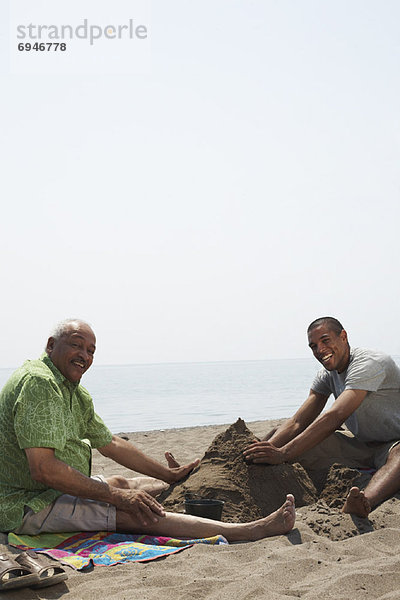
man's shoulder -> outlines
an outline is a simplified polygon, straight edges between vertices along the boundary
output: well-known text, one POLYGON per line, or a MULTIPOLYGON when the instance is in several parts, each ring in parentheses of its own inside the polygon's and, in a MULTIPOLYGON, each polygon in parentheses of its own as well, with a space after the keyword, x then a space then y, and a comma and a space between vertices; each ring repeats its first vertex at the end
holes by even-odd
POLYGON ((26 360, 21 367, 14 372, 15 377, 28 377, 48 379, 54 378, 52 372, 42 359, 37 359, 35 360, 26 360))
POLYGON ((361 363, 368 364, 375 364, 383 366, 392 365, 397 366, 392 357, 389 355, 381 351, 364 348, 355 347, 357 348, 351 348, 350 353, 350 363, 349 367, 352 363, 355 364, 361 363))
POLYGON ((30 381, 49 381, 53 379, 53 376, 51 371, 45 363, 41 359, 35 360, 27 360, 18 368, 12 373, 5 386, 7 388, 18 386, 19 387, 30 381))
POLYGON ((350 363, 347 369, 346 376, 346 381, 358 382, 363 381, 368 382, 375 381, 379 381, 386 386, 393 387, 397 387, 400 383, 400 368, 391 356, 380 351, 373 350, 362 348, 351 349, 351 356, 350 363))

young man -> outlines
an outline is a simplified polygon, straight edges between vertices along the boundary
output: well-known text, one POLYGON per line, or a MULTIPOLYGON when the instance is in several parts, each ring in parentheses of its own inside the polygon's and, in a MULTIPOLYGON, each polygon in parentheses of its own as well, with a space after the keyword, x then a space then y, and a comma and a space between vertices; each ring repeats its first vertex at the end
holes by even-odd
POLYGON ((167 513, 152 495, 164 487, 185 477, 200 461, 196 461, 180 467, 170 454, 166 453, 168 466, 164 466, 141 452, 130 443, 112 434, 95 412, 90 394, 80 385, 80 378, 92 364, 96 346, 95 335, 88 324, 79 320, 69 320, 61 323, 47 340, 46 352, 39 360, 27 362, 11 376, 0 394, 0 444, 2 451, 0 458, 0 530, 33 535, 43 532, 88 531, 102 530, 144 533, 177 537, 205 537, 222 534, 229 540, 251 540, 286 533, 292 529, 295 518, 294 499, 290 494, 281 508, 264 519, 245 524, 222 523, 181 514, 167 513), (126 467, 156 479, 143 478, 129 479, 120 476, 91 478, 91 447, 98 448, 103 455, 126 467))
POLYGON ((400 369, 390 357, 382 353, 358 348, 350 348, 346 332, 337 318, 323 317, 312 322, 307 330, 309 346, 316 358, 324 367, 315 378, 307 399, 295 415, 261 441, 254 443, 244 452, 246 459, 258 463, 278 464, 296 461, 301 463, 305 468, 313 470, 328 468, 336 462, 352 467, 371 467, 378 469, 363 492, 355 486, 350 491, 343 508, 344 512, 366 518, 373 507, 400 490, 400 373, 400 369), (326 412, 322 412, 331 393, 335 395, 335 402, 326 412), (344 422, 349 431, 336 431, 344 422))

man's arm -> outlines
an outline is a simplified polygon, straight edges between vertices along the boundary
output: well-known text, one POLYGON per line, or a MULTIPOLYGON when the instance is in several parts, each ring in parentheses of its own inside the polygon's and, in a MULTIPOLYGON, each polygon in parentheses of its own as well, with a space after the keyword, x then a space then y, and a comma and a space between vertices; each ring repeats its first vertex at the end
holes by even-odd
MULTIPOLYGON (((310 394, 308 399, 298 412, 296 421, 295 416, 290 421, 288 427, 283 426, 282 431, 278 430, 268 441, 252 444, 244 453, 246 459, 256 463, 279 464, 293 460, 304 452, 312 448, 332 434, 361 404, 368 392, 363 390, 345 390, 336 400, 331 408, 311 422, 302 429, 303 425, 312 414, 312 407, 318 405, 309 398, 316 393, 310 394), (303 418, 298 419, 299 412, 303 418)), ((320 401, 324 398, 320 396, 320 401)))
POLYGON ((319 416, 325 406, 329 396, 327 396, 320 394, 311 389, 307 399, 295 414, 295 415, 283 423, 272 436, 268 438, 269 442, 278 447, 282 447, 301 433, 319 416))
POLYGON ((71 495, 110 503, 122 511, 133 514, 145 526, 152 522, 158 522, 158 516, 165 516, 164 508, 151 496, 143 491, 120 489, 90 478, 56 458, 53 448, 26 448, 25 452, 27 457, 32 478, 46 486, 71 495))
MULTIPOLYGON (((271 454, 273 448, 280 448, 296 437, 310 425, 319 415, 327 402, 328 396, 320 394, 311 389, 307 399, 294 415, 277 428, 274 429, 265 436, 262 441, 257 441, 252 444, 245 450, 244 455, 247 460, 254 462, 274 464, 272 462, 273 458, 271 454)), ((278 453, 277 457, 280 457, 280 453, 278 453)))
POLYGON ((171 484, 182 479, 192 471, 201 462, 197 459, 187 465, 170 468, 165 466, 144 454, 131 443, 117 436, 113 435, 112 441, 107 445, 98 449, 100 453, 121 465, 137 472, 160 479, 171 484))

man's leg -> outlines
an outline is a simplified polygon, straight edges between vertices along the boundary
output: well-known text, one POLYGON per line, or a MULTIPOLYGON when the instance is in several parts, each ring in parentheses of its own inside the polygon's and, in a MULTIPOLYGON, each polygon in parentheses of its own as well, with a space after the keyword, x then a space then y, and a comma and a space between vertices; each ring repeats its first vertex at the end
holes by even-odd
MULTIPOLYGON (((133 478, 126 478, 118 475, 107 478, 106 481, 108 484, 118 488, 142 490, 155 497, 170 486, 169 484, 161 480, 146 476, 140 476, 133 478)), ((169 467, 174 468, 181 466, 170 452, 165 452, 165 457, 169 467)))
POLYGON ((131 533, 184 538, 198 538, 222 535, 229 541, 253 541, 267 537, 286 534, 293 528, 295 520, 295 510, 294 499, 293 495, 288 495, 284 504, 276 511, 267 517, 248 523, 226 523, 178 513, 166 513, 166 517, 159 517, 158 522, 144 527, 130 514, 116 510, 114 506, 101 502, 78 498, 68 495, 63 495, 36 515, 30 508, 24 517, 23 524, 13 533, 31 535, 48 532, 52 533, 63 532, 90 531, 119 531, 125 533, 131 533))
POLYGON ((222 535, 229 541, 253 541, 267 537, 286 534, 293 528, 295 520, 295 512, 294 497, 289 493, 284 503, 277 511, 262 519, 248 523, 226 523, 179 513, 166 513, 166 517, 160 517, 158 522, 144 527, 128 513, 117 510, 116 521, 117 531, 124 532, 144 533, 150 535, 159 535, 182 538, 198 538, 222 535))
POLYGON ((365 443, 358 441, 348 430, 337 430, 327 438, 314 447, 300 455, 295 459, 308 471, 329 470, 334 463, 342 464, 350 468, 369 467, 373 466, 374 449, 368 447, 365 443))
POLYGON ((305 469, 316 488, 319 495, 325 487, 327 476, 332 465, 336 463, 351 468, 359 469, 361 467, 367 468, 374 467, 374 456, 375 450, 364 443, 358 440, 347 430, 338 430, 327 438, 311 449, 296 458, 296 462, 299 462, 305 469))
POLYGON ((350 491, 343 508, 343 512, 354 514, 360 517, 367 517, 371 510, 380 503, 400 490, 400 444, 398 444, 390 450, 387 461, 373 476, 363 492, 357 487, 353 487, 350 491))

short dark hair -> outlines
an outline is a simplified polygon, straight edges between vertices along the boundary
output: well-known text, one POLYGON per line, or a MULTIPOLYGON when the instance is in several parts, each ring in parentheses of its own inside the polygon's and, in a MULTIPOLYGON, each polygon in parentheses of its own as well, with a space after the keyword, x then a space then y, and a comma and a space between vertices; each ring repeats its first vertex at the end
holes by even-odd
POLYGON ((340 322, 335 318, 327 316, 329 317, 322 317, 315 320, 310 324, 307 330, 307 335, 314 329, 322 325, 325 325, 338 336, 344 328, 340 322))

